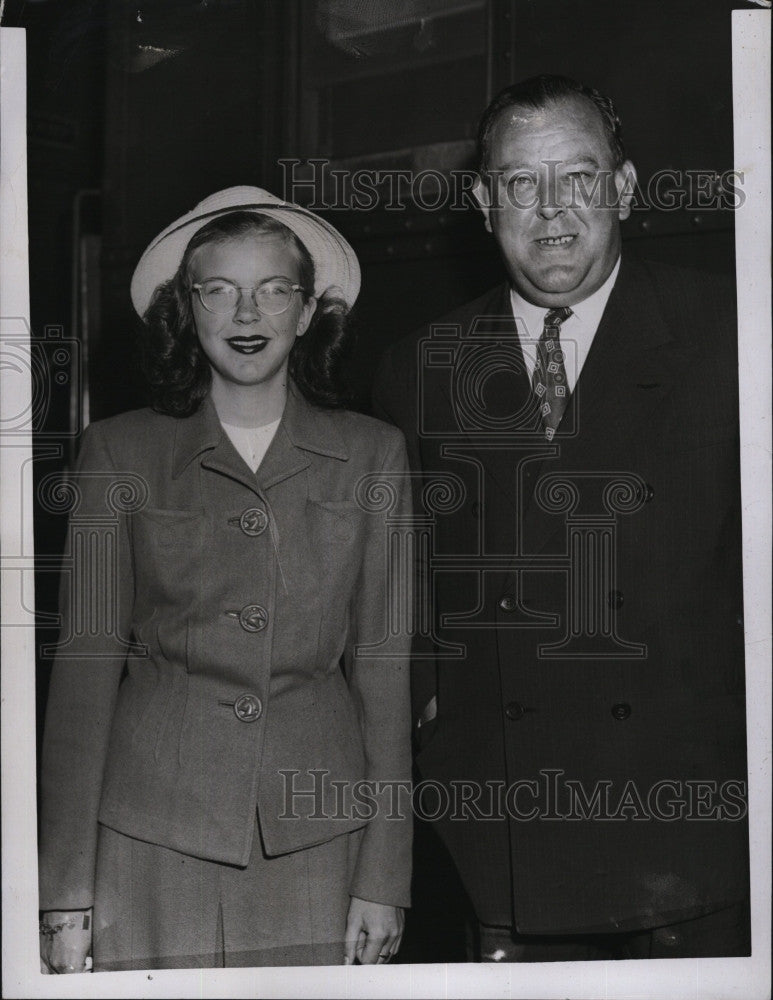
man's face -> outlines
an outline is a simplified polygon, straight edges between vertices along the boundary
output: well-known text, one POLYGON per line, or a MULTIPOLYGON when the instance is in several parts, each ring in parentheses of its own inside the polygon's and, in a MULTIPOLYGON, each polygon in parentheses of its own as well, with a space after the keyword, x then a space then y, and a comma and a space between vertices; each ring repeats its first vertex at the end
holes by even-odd
POLYGON ((552 102, 538 110, 514 106, 501 111, 489 136, 489 180, 479 180, 475 192, 485 216, 487 228, 495 235, 515 289, 528 301, 547 307, 577 304, 597 290, 611 273, 620 251, 619 221, 628 216, 636 172, 628 160, 617 169, 599 112, 589 100, 578 94, 552 102))

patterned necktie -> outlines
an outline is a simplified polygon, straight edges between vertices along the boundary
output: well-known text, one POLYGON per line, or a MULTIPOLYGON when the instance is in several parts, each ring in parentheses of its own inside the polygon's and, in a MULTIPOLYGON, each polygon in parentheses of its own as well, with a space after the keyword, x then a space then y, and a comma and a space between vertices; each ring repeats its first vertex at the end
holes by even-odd
POLYGON ((573 313, 569 307, 560 307, 548 311, 545 317, 543 331, 537 346, 537 356, 532 381, 532 388, 538 400, 546 437, 548 441, 552 440, 560 423, 569 401, 569 393, 564 362, 564 355, 560 345, 560 326, 573 313))

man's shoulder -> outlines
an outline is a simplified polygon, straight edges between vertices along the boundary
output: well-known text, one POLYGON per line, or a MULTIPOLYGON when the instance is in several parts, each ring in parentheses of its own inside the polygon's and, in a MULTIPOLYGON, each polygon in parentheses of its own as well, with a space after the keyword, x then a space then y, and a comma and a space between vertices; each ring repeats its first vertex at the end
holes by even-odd
POLYGON ((721 272, 711 272, 691 267, 680 266, 653 260, 633 260, 628 263, 628 269, 640 286, 656 294, 665 312, 675 314, 680 317, 687 313, 702 315, 712 314, 719 318, 734 318, 735 304, 735 285, 731 276, 721 272))
POLYGON ((512 317, 507 284, 499 284, 475 299, 456 307, 447 313, 424 324, 406 336, 399 339, 388 349, 387 354, 396 359, 409 361, 416 356, 416 350, 422 342, 433 336, 433 332, 450 332, 456 328, 466 333, 477 322, 488 317, 501 316, 512 317))
POLYGON ((512 310, 509 297, 509 287, 504 283, 500 283, 473 300, 465 303, 420 328, 419 333, 435 326, 457 324, 470 321, 480 316, 503 315, 512 316, 512 310))
POLYGON ((625 259, 613 293, 620 307, 633 316, 652 317, 663 323, 673 339, 687 350, 695 350, 705 363, 733 364, 737 341, 736 298, 734 281, 729 275, 654 261, 625 259))
POLYGON ((639 264, 649 272, 653 280, 664 285, 679 285, 686 288, 703 289, 715 285, 719 285, 725 288, 733 288, 733 282, 730 276, 723 272, 713 272, 696 267, 680 265, 649 259, 640 259, 639 264))

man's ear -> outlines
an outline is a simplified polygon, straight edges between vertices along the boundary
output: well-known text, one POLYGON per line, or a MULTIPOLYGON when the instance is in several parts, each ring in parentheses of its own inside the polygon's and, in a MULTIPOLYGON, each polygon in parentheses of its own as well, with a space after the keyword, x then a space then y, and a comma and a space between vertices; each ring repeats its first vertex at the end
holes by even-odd
POLYGON ((478 174, 474 185, 472 189, 472 192, 484 216, 484 224, 487 231, 491 233, 492 229, 490 217, 492 201, 490 187, 490 180, 485 178, 478 174))
POLYGON ((621 166, 616 169, 614 177, 618 200, 618 216, 621 221, 629 217, 637 183, 637 175, 635 167, 630 160, 626 160, 621 166))

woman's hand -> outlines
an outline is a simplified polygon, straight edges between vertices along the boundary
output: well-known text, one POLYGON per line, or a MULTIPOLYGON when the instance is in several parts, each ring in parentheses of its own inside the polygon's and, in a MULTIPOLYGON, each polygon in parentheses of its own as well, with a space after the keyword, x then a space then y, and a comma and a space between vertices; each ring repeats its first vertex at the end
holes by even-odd
POLYGON ((402 908, 368 901, 352 897, 348 913, 345 940, 345 964, 354 964, 355 956, 361 964, 383 964, 389 961, 399 949, 404 928, 404 912, 402 908))
POLYGON ((91 951, 92 931, 92 909, 69 911, 47 911, 41 915, 40 926, 41 972, 57 974, 79 973, 87 971, 87 959, 91 951))

